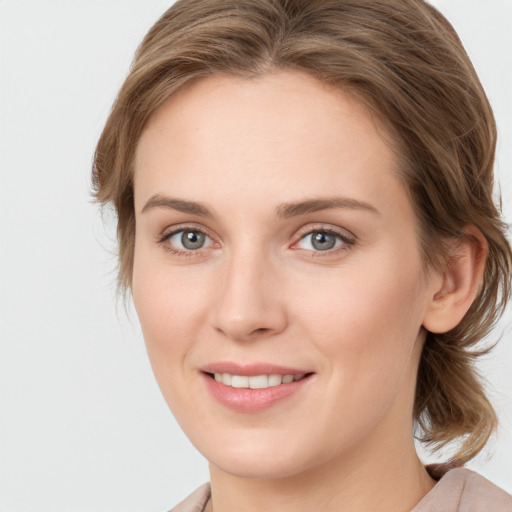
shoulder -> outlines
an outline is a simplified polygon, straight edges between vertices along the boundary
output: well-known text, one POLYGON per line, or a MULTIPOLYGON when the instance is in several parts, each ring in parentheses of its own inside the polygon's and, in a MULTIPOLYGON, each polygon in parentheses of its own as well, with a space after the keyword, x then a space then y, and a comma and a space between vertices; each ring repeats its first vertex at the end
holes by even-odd
POLYGON ((412 512, 486 512, 491 510, 495 512, 512 512, 512 496, 479 474, 465 468, 457 468, 449 471, 442 477, 431 492, 414 508, 412 512))
POLYGON ((170 512, 203 512, 204 509, 210 497, 210 483, 206 483, 197 489, 181 502, 172 508, 170 512))

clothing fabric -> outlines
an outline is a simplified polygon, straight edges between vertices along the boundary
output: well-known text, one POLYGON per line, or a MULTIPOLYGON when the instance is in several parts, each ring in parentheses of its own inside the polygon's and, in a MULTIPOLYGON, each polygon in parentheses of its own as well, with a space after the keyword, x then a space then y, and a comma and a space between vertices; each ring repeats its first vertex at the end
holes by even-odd
MULTIPOLYGON (((479 474, 465 468, 457 468, 449 471, 443 476, 434 487, 411 512, 512 512, 512 496, 501 489, 479 474)), ((207 483, 200 487, 169 512, 203 512, 210 497, 210 485, 207 483)))
POLYGON ((210 485, 209 483, 206 483, 197 489, 181 502, 173 508, 172 508, 170 512, 203 512, 211 496, 210 485))
POLYGON ((512 512, 512 496, 479 474, 465 468, 457 468, 449 471, 441 478, 435 486, 411 512, 512 512))

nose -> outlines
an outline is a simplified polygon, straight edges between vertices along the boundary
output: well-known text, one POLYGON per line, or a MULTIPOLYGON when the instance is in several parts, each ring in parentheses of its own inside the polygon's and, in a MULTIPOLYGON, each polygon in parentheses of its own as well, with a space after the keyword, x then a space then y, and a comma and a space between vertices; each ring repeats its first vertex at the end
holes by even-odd
POLYGON ((285 330, 288 322, 281 279, 275 266, 261 253, 248 250, 235 252, 223 263, 223 268, 219 279, 220 283, 211 312, 212 323, 216 331, 235 341, 248 341, 272 336, 280 333, 285 330))

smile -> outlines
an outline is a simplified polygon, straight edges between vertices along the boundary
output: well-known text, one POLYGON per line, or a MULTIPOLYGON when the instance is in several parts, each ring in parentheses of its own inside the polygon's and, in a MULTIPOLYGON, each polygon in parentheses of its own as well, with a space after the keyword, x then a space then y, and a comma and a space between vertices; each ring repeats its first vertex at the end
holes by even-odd
POLYGON ((227 373, 214 373, 214 377, 215 381, 234 388, 259 389, 265 389, 271 387, 278 386, 282 384, 286 384, 303 379, 306 374, 291 374, 283 375, 275 374, 250 376, 244 375, 235 375, 227 373))
POLYGON ((262 364, 243 366, 231 363, 220 363, 204 367, 201 372, 203 380, 212 397, 223 406, 235 411, 243 413, 251 413, 264 411, 276 405, 287 398, 300 393, 302 389, 310 387, 315 380, 315 373, 298 369, 286 368, 272 365, 262 364))

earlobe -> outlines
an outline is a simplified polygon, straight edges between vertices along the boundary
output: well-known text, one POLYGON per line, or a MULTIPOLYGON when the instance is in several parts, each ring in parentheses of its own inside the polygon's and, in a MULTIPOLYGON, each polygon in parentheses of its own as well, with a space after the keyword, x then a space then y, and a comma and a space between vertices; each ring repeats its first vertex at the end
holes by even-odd
POLYGON ((482 280, 488 249, 488 245, 484 236, 475 226, 469 226, 464 229, 465 235, 454 240, 443 271, 437 278, 432 280, 432 297, 428 303, 423 325, 429 332, 440 333, 448 332, 459 324, 472 304, 478 292, 482 280))

